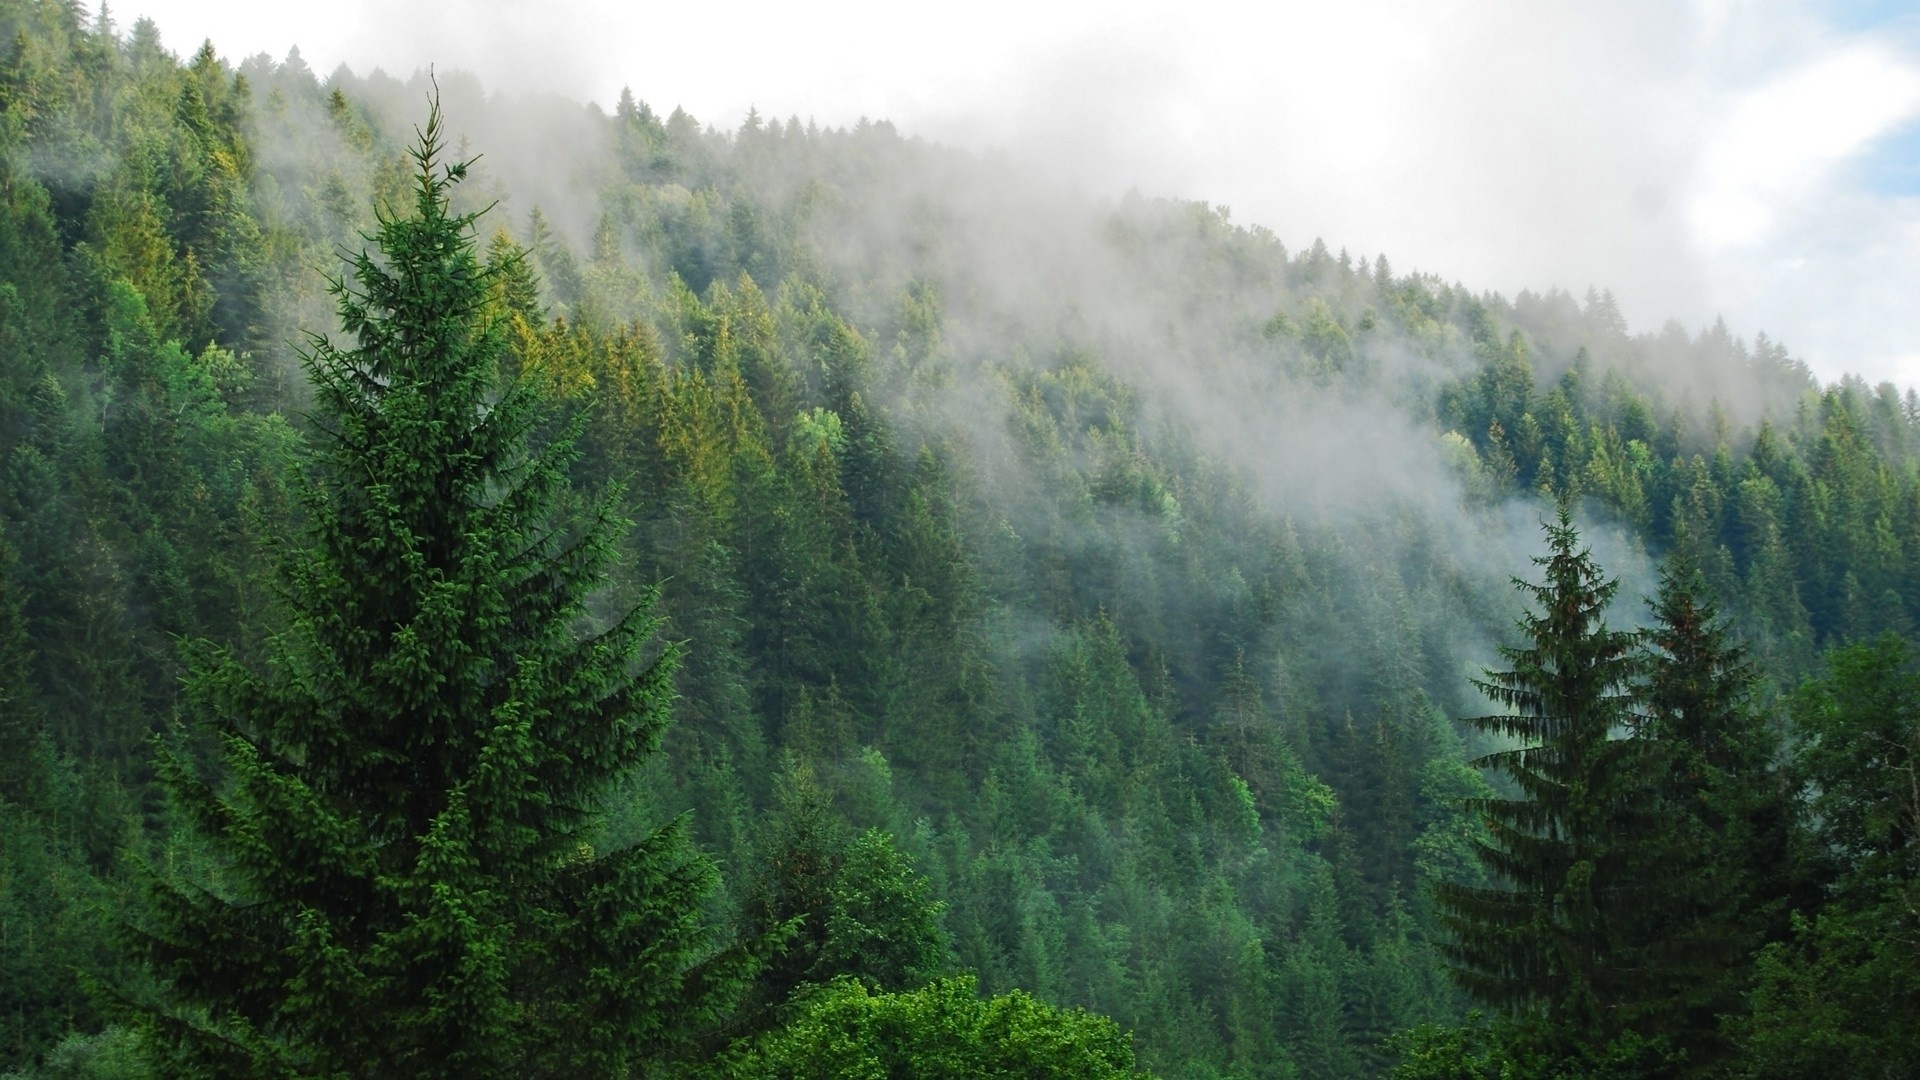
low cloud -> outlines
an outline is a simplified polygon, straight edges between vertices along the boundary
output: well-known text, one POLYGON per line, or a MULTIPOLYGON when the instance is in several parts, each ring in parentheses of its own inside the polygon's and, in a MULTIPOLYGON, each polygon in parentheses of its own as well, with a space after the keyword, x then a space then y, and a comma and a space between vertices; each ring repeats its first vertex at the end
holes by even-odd
POLYGON ((995 0, 960 11, 857 2, 749 7, 724 20, 702 9, 574 0, 536 6, 499 0, 346 0, 320 9, 145 0, 172 48, 188 50, 209 35, 229 57, 299 46, 315 70, 383 68, 403 78, 427 63, 476 71, 489 87, 514 94, 557 93, 610 105, 624 84, 664 113, 681 104, 703 121, 732 128, 750 108, 841 126, 864 116, 892 119, 904 133, 1004 153, 1095 194, 1140 191, 1233 206, 1236 221, 1266 225, 1296 249, 1315 239, 1489 290, 1612 288, 1636 331, 1657 328, 1670 317, 1697 329, 1723 314, 1737 335, 1767 331, 1830 380, 1847 371, 1920 384, 1920 326, 1901 307, 1920 287, 1912 240, 1920 228, 1920 198, 1872 189, 1854 165, 1920 119, 1920 18, 1848 23, 1854 8, 1795 0, 1632 1, 1591 7, 1494 0, 1442 5, 1386 0, 1326 4, 1032 5, 995 0))

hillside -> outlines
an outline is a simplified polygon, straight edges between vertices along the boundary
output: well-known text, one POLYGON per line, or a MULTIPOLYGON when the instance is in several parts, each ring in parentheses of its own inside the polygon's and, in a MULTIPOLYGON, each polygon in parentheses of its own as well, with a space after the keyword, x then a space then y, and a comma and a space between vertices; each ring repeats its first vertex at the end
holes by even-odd
MULTIPOLYGON (((458 156, 476 158, 451 198, 477 219, 506 369, 581 426, 560 513, 586 516, 610 492, 624 527, 596 626, 653 594, 663 640, 685 643, 662 753, 602 795, 601 844, 618 844, 687 811, 692 839, 720 868, 704 914, 726 939, 751 940, 797 918, 796 936, 753 977, 723 1035, 767 1029, 795 989, 852 974, 887 992, 971 972, 980 992, 1090 1009, 1131 1032, 1140 1066, 1164 1077, 1378 1076, 1401 1057, 1385 1040, 1427 1022, 1458 1028, 1474 999, 1448 976, 1434 882, 1495 886, 1473 851, 1486 826, 1464 800, 1513 796, 1507 780, 1468 761, 1512 744, 1459 720, 1495 711, 1471 681, 1512 647, 1558 499, 1619 589, 1611 626, 1649 626, 1662 564, 1689 559, 1760 673, 1752 714, 1794 748, 1765 774, 1792 798, 1801 876, 1776 900, 1842 935, 1794 938, 1775 909, 1737 969, 1771 941, 1727 1034, 1739 1069, 1786 1076, 1820 1046, 1911 1070, 1919 968, 1864 941, 1915 930, 1884 896, 1912 895, 1918 808, 1874 788, 1859 837, 1822 835, 1836 778, 1914 766, 1920 699, 1895 642, 1920 620, 1920 398, 1852 381, 1821 387, 1781 344, 1721 326, 1634 331, 1603 292, 1496 295, 1315 242, 1299 251, 1211 206, 1136 197, 1096 203, 874 121, 843 129, 751 116, 730 132, 623 97, 612 115, 570 101, 490 99, 472 76, 444 74, 436 91, 458 156), (829 928, 888 873, 923 914, 911 961, 882 976, 849 957, 829 928), (1891 750, 1863 765, 1836 732, 1872 675, 1891 750), (1878 640, 1882 669, 1826 651, 1878 640)), ((118 943, 145 865, 212 882, 221 868, 154 770, 155 739, 214 761, 204 718, 180 691, 197 641, 264 668, 290 613, 274 567, 319 510, 300 495, 323 431, 301 357, 315 334, 342 335, 327 286, 388 215, 413 206, 407 157, 434 87, 203 50, 180 61, 144 21, 123 33, 54 2, 3 0, 0 10, 0 578, 0 1065, 32 1075, 108 1075, 137 1066, 124 1003, 156 982, 118 943)))

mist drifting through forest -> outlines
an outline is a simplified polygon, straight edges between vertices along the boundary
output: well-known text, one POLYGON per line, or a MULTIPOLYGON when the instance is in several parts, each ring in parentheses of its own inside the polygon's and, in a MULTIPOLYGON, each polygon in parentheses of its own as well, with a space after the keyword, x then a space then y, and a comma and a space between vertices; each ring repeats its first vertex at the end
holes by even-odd
MULTIPOLYGON (((1000 365, 1086 354, 1135 386, 1147 421, 1174 430, 1241 478, 1266 514, 1314 528, 1360 563, 1399 564, 1398 537, 1377 548, 1385 524, 1415 529, 1422 550, 1443 552, 1476 598, 1465 623, 1437 629, 1432 640, 1451 643, 1442 668, 1468 674, 1493 657, 1493 644, 1511 622, 1502 602, 1537 550, 1542 511, 1531 497, 1469 509, 1465 473, 1443 446, 1446 424, 1432 414, 1435 391, 1477 364, 1470 342, 1458 338, 1416 345, 1384 333, 1354 344, 1354 362, 1335 380, 1274 378, 1268 323, 1290 305, 1274 302, 1288 275, 1289 253, 1266 229, 1243 229, 1204 204, 1093 200, 1005 157, 989 159, 907 138, 870 175, 825 172, 804 159, 747 167, 743 179, 756 203, 790 206, 829 176, 838 190, 805 227, 804 242, 842 284, 862 326, 893 322, 893 299, 911 287, 929 288, 941 299, 940 356, 951 378, 925 406, 935 434, 963 436, 983 460, 1015 471, 1004 429, 1000 365), (1221 265, 1220 237, 1230 237, 1237 262, 1221 265)), ((601 195, 619 170, 613 136, 598 109, 561 98, 489 96, 478 76, 454 71, 436 79, 454 146, 477 158, 466 202, 491 206, 495 226, 515 230, 535 210, 576 251, 590 250, 607 212, 601 195)), ((1762 390, 1733 369, 1649 364, 1668 399, 1719 405, 1747 429, 1763 414, 1762 390)), ((380 131, 404 134, 434 88, 424 72, 402 80, 340 71, 328 83, 350 88, 380 131)), ((309 177, 341 153, 338 133, 319 109, 291 120, 260 162, 270 176, 309 177)), ((1651 565, 1636 544, 1600 523, 1589 523, 1590 536, 1633 596, 1653 592, 1651 565)), ((681 268, 649 264, 659 253, 624 238, 620 255, 653 282, 681 268)), ((288 328, 326 321, 314 306, 270 314, 288 328)), ((691 194, 668 184, 651 196, 670 214, 691 194)), ((1032 477, 995 477, 986 487, 999 491, 1032 486, 1032 477)), ((1540 357, 1546 382, 1571 358, 1540 357)), ((646 310, 645 298, 621 297, 629 316, 646 310)), ((278 69, 255 62, 263 85, 278 69)), ((1018 532, 1018 499, 1005 509, 1018 532)), ((883 124, 879 141, 901 139, 883 124)))
POLYGON ((709 34, 692 11, 567 5, 537 13, 483 0, 444 5, 343 3, 320 20, 300 10, 182 1, 118 13, 152 15, 177 50, 210 36, 232 57, 299 47, 323 76, 343 62, 358 72, 468 69, 513 96, 553 94, 610 108, 624 85, 665 112, 677 105, 724 129, 752 109, 837 126, 886 117, 911 134, 977 151, 1003 151, 1030 170, 1099 195, 1140 192, 1231 205, 1242 222, 1265 224, 1296 247, 1318 235, 1356 252, 1389 251, 1399 264, 1502 291, 1611 287, 1636 328, 1652 329, 1673 317, 1694 332, 1723 315, 1731 325, 1789 342, 1825 380, 1850 372, 1909 385, 1920 343, 1890 314, 1913 289, 1914 123, 1920 112, 1917 22, 1898 5, 1806 2, 1624 4, 1577 12, 1492 0, 1439 8, 1382 0, 1333 7, 1285 2, 1253 10, 1210 2, 1174 9, 1058 4, 1039 11, 990 4, 962 18, 894 13, 882 18, 855 5, 742 11, 743 34, 709 34))
MULTIPOLYGON (((1311 155, 1266 157, 1277 201, 1229 211, 1196 170, 1114 181, 1172 146, 1175 105, 1069 87, 1116 54, 1153 72, 1136 13, 1077 50, 1023 39, 997 55, 1065 59, 986 103, 1043 98, 1018 138, 953 104, 909 98, 914 124, 746 112, 728 123, 597 86, 597 43, 558 94, 533 73, 556 39, 529 26, 526 56, 492 60, 498 11, 453 36, 502 70, 314 68, 295 53, 175 55, 160 26, 40 0, 0 4, 0 659, 0 1065, 10 1076, 449 1075, 1402 1077, 1805 1076, 1811 1063, 1898 1074, 1919 1062, 1920 974, 1910 956, 1920 808, 1896 782, 1920 762, 1920 394, 1807 364, 1759 325, 1643 316, 1664 295, 1693 312, 1719 273, 1672 221, 1596 242, 1622 193, 1650 223, 1671 199, 1626 175, 1637 153, 1678 175, 1677 123, 1573 160, 1621 167, 1567 187, 1537 161, 1466 199, 1445 174, 1416 196, 1386 179, 1335 207, 1311 155), (1594 286, 1497 289, 1475 279, 1593 257, 1594 286), (1375 206, 1361 236, 1282 237, 1279 225, 1375 206), (1525 226, 1564 207, 1580 223, 1565 254, 1525 226), (1107 126, 1128 105, 1143 113, 1139 148, 1107 126), (1603 269, 1674 261, 1609 290, 1603 269), (1373 232, 1406 226, 1421 266, 1373 232)), ((1491 25, 1555 47, 1513 63, 1544 89, 1501 125, 1502 80, 1409 111, 1416 127, 1453 108, 1471 155, 1516 154, 1544 110, 1591 101, 1602 126, 1641 116, 1592 65, 1548 78, 1549 59, 1583 33, 1609 58, 1666 26, 1676 55, 1640 57, 1655 86, 1683 80, 1695 54, 1774 56, 1809 13, 1784 7, 1761 34, 1746 16, 1545 17, 1492 6, 1447 29, 1409 15, 1375 44, 1412 71, 1341 91, 1363 102, 1420 81, 1491 25)), ((1806 45, 1793 71, 1849 55, 1892 104, 1852 124, 1841 158, 1906 123, 1899 19, 1806 45)), ((1871 328, 1829 336, 1883 366, 1906 339, 1871 328)), ((1179 88, 1205 53, 1179 29, 1160 77, 1179 88)), ((386 46, 432 36, 406 8, 386 46)))

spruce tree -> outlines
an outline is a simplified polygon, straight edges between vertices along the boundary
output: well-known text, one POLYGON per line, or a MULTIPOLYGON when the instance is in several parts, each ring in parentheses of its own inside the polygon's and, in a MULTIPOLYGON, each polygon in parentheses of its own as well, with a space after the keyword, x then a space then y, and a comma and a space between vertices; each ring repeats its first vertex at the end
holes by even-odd
POLYGON ((1515 744, 1477 760, 1510 780, 1515 795, 1474 800, 1469 806, 1483 817, 1488 833, 1476 852, 1494 882, 1486 888, 1444 883, 1436 890, 1443 925, 1453 937, 1445 947, 1458 982, 1475 998, 1517 1014, 1545 1018, 1553 1043, 1599 1044, 1621 1029, 1621 1005, 1633 997, 1637 977, 1623 943, 1632 936, 1636 907, 1645 900, 1638 841, 1648 832, 1643 804, 1633 789, 1635 740, 1616 738, 1635 722, 1631 694, 1638 661, 1635 634, 1608 628, 1603 615, 1619 584, 1605 577, 1572 525, 1570 506, 1562 500, 1556 524, 1546 525, 1550 554, 1534 559, 1545 571, 1543 583, 1514 581, 1535 603, 1519 622, 1525 644, 1500 649, 1510 669, 1489 672, 1474 685, 1510 713, 1471 719, 1470 724, 1515 744))
POLYGON ((305 363, 315 388, 317 449, 304 497, 310 546, 289 550, 283 573, 288 620, 263 671, 207 648, 187 681, 188 699, 221 750, 218 766, 197 766, 182 744, 160 755, 166 786, 215 859, 213 874, 153 873, 139 944, 166 992, 142 1020, 167 1075, 613 1076, 668 1052, 716 1017, 734 977, 698 914, 717 877, 675 821, 634 838, 596 833, 603 793, 655 753, 667 717, 674 649, 650 645, 654 621, 644 607, 590 627, 588 600, 610 561, 617 525, 608 502, 584 528, 555 518, 573 451, 569 435, 542 441, 550 416, 530 383, 500 378, 501 334, 486 300, 494 273, 475 258, 474 214, 453 215, 448 198, 466 163, 444 161, 437 102, 412 154, 414 206, 406 216, 381 215, 373 243, 332 286, 349 347, 316 336, 305 363))
POLYGON ((1658 787, 1664 842, 1655 845, 1659 870, 1666 883, 1661 900, 1644 911, 1651 932, 1643 937, 1642 1031, 1663 1034, 1697 1066, 1707 1065, 1725 1052, 1716 1017, 1737 1011, 1752 951, 1763 939, 1783 935, 1785 902, 1795 882, 1791 808, 1774 761, 1778 740, 1750 699, 1758 674, 1742 645, 1732 639, 1694 566, 1676 556, 1664 570, 1652 610, 1645 683, 1647 782, 1658 787))

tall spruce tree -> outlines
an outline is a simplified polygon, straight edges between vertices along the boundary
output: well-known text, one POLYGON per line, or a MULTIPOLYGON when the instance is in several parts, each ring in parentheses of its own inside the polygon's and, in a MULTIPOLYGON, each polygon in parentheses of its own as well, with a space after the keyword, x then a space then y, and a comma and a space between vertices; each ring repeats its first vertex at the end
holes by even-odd
POLYGON ((486 301, 493 273, 475 259, 474 215, 452 215, 448 198, 466 163, 445 162, 437 101, 415 147, 412 213, 381 217, 374 244, 333 287, 349 349, 317 336, 305 362, 315 387, 318 448, 305 500, 311 546, 289 552, 283 577, 290 618, 262 672, 209 649, 188 681, 189 701, 219 740, 221 767, 200 769, 179 749, 161 754, 163 779, 216 860, 211 875, 154 874, 140 944, 167 992, 143 1022, 167 1075, 613 1076, 672 1050, 721 1011, 734 975, 698 914, 717 877, 676 821, 634 838, 598 835, 596 808, 608 786, 654 753, 668 717, 673 648, 650 648, 654 619, 641 608, 590 631, 587 598, 605 574, 617 526, 608 504, 582 529, 554 517, 573 452, 570 436, 536 444, 549 415, 529 383, 500 378, 501 337, 486 301))
POLYGON ((1505 775, 1516 794, 1472 801, 1488 831, 1477 852, 1494 882, 1485 888, 1443 883, 1436 891, 1442 925, 1453 935, 1445 950, 1463 987, 1477 999, 1515 1014, 1544 1019, 1549 1043, 1597 1046, 1623 1030, 1623 1006, 1636 995, 1636 951, 1628 946, 1648 887, 1643 867, 1648 811, 1634 789, 1637 740, 1616 737, 1635 724, 1631 694, 1638 664, 1637 635, 1608 628, 1603 615, 1619 584, 1606 576, 1580 541, 1564 499, 1556 523, 1546 525, 1550 554, 1535 560, 1545 571, 1543 583, 1514 580, 1535 604, 1518 622, 1526 644, 1501 648, 1509 670, 1489 672, 1474 685, 1511 713, 1470 719, 1472 725, 1518 744, 1481 757, 1477 764, 1505 775))
POLYGON ((1751 967, 1749 955, 1765 938, 1784 936, 1786 903, 1797 882, 1792 809, 1774 759, 1780 742, 1750 698, 1759 677, 1743 645, 1733 640, 1692 563, 1677 555, 1664 570, 1652 610, 1644 695, 1650 784, 1657 785, 1665 832, 1656 854, 1666 883, 1661 902, 1643 913, 1661 918, 1645 940, 1644 1031, 1662 1034, 1696 1066, 1706 1066, 1725 1053, 1717 1017, 1736 1011, 1751 967))

